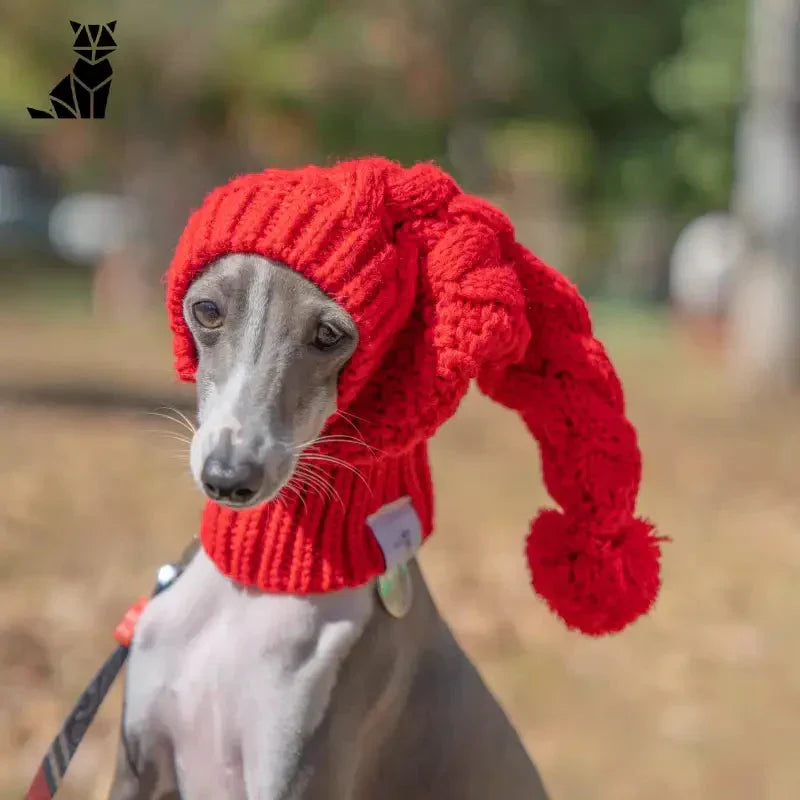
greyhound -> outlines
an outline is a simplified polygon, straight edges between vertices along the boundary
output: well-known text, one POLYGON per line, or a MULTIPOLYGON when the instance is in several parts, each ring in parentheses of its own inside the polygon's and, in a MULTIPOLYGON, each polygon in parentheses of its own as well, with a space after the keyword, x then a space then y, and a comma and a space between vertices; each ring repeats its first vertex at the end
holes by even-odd
MULTIPOLYGON (((407 568, 410 607, 393 616, 381 604, 374 584, 325 594, 302 596, 261 592, 232 582, 199 547, 176 584, 149 602, 137 624, 127 672, 119 755, 109 800, 409 800, 547 800, 543 783, 511 723, 441 618, 414 559, 407 568)), ((345 310, 297 272, 259 256, 231 254, 218 259, 190 286, 183 310, 198 347, 198 427, 191 444, 190 467, 199 487, 217 502, 237 508, 252 507, 276 497, 289 482, 304 444, 318 436, 336 405, 337 376, 357 347, 358 330, 345 310), (310 361, 295 355, 315 325, 319 337, 340 342, 310 361), (226 336, 215 343, 209 331, 225 325, 226 336)))

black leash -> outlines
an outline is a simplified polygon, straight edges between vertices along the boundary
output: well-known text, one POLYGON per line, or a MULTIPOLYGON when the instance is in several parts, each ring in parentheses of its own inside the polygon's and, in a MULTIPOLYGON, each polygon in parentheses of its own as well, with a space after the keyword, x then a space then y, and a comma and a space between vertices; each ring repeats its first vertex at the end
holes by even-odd
POLYGON ((52 800, 78 747, 114 681, 122 668, 128 656, 135 626, 148 601, 172 585, 181 574, 197 550, 198 542, 194 539, 178 562, 165 564, 158 571, 155 587, 150 597, 143 597, 130 608, 113 633, 119 644, 94 676, 80 697, 51 744, 25 796, 25 800, 52 800))

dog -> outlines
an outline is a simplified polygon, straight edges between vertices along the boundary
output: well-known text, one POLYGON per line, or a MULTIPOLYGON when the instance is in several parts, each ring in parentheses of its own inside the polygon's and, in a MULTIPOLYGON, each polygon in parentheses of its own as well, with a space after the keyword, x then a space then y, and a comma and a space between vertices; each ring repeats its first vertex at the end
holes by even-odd
POLYGON ((200 526, 200 545, 179 578, 146 606, 133 635, 125 695, 120 753, 111 799, 236 800, 545 800, 545 788, 515 729, 450 633, 428 593, 414 554, 435 527, 428 441, 455 410, 473 381, 492 399, 518 412, 540 446, 545 483, 560 509, 541 509, 529 525, 525 551, 533 588, 568 626, 591 636, 618 632, 651 609, 660 588, 660 540, 651 521, 635 515, 642 463, 634 428, 625 416, 621 384, 592 327, 587 307, 574 286, 516 241, 510 221, 497 209, 464 191, 435 164, 402 165, 375 156, 336 164, 240 175, 210 193, 183 230, 168 271, 166 297, 177 375, 197 385, 198 414, 189 457, 192 475, 208 499, 200 526))
MULTIPOLYGON (((306 596, 252 591, 223 575, 200 547, 175 585, 150 601, 137 625, 127 671, 121 743, 110 800, 403 800, 546 800, 544 785, 519 736, 440 616, 414 560, 407 573, 410 610, 395 619, 379 602, 374 582, 359 588, 306 596)), ((294 270, 254 255, 229 255, 217 261, 191 287, 183 307, 202 353, 197 381, 200 424, 191 447, 191 468, 197 482, 216 501, 236 507, 258 505, 286 485, 302 459, 294 446, 277 459, 268 444, 289 435, 294 445, 315 439, 336 403, 337 377, 355 349, 359 335, 347 312, 294 270), (339 345, 304 358, 296 357, 316 319, 326 320, 318 333, 327 342, 340 335, 339 345), (220 309, 208 297, 227 307, 224 322, 228 344, 211 346, 220 309), (232 459, 245 466, 233 471, 225 467, 232 459)))
POLYGON ((78 57, 70 74, 63 78, 50 92, 51 110, 46 111, 28 107, 29 116, 34 119, 51 118, 87 118, 100 119, 104 118, 111 85, 113 71, 108 58, 118 46, 113 36, 117 21, 112 21, 105 24, 86 24, 70 21, 75 37, 73 48, 78 57))

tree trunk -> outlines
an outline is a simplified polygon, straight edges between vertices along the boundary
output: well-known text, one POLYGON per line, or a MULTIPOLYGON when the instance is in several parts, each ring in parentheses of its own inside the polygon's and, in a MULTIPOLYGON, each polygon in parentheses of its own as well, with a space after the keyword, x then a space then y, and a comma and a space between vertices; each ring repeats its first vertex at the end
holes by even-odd
POLYGON ((745 255, 738 267, 730 316, 729 356, 731 374, 744 391, 771 390, 800 383, 800 82, 798 72, 798 45, 800 34, 800 0, 751 0, 745 80, 745 102, 740 121, 737 146, 737 177, 732 208, 746 235, 745 255))

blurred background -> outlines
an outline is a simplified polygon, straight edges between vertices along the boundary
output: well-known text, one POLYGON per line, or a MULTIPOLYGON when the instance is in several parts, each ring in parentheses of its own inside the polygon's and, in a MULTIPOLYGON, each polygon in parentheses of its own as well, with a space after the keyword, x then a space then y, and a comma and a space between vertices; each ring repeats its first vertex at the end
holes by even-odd
MULTIPOLYGON (((511 216, 521 242, 571 277, 590 300, 598 333, 606 341, 627 389, 629 415, 639 429, 645 467, 639 507, 673 541, 664 547, 664 589, 652 614, 621 635, 595 641, 566 631, 530 591, 521 553, 528 520, 545 497, 535 447, 516 418, 474 393, 434 440, 432 456, 438 500, 437 531, 420 558, 443 613, 520 730, 555 800, 786 799, 800 796, 800 671, 794 668, 800 624, 800 446, 800 58, 800 0, 482 0, 278 0, 178 3, 3 0, 0 10, 0 624, 0 799, 19 797, 78 693, 112 645, 111 630, 131 601, 149 590, 156 566, 175 557, 197 529, 202 499, 191 482, 180 424, 152 414, 193 413, 193 393, 173 377, 160 282, 182 225, 209 189, 236 173, 364 154, 439 161, 467 189, 490 198, 511 216), (106 120, 30 120, 25 107, 49 108, 48 94, 73 65, 71 21, 118 24, 106 120)), ((122 693, 117 686, 73 763, 64 798, 104 798, 115 753, 122 693)))

